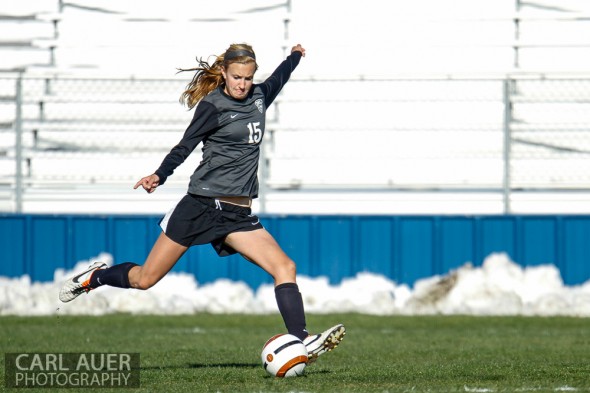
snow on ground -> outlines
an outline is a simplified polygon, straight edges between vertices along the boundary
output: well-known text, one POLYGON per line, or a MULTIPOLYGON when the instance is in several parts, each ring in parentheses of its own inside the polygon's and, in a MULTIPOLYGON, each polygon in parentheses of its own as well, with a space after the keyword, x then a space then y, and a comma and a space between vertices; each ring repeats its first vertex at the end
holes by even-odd
MULTIPOLYGON (((503 254, 489 255, 480 268, 467 264, 442 276, 435 276, 417 281, 413 287, 396 283, 381 275, 370 273, 359 273, 356 277, 343 280, 339 286, 330 285, 326 277, 298 277, 307 313, 355 312, 378 315, 419 315, 442 314, 495 315, 538 315, 545 316, 560 315, 590 317, 590 280, 579 286, 564 286, 560 273, 552 264, 523 268, 503 254)), ((184 273, 170 273, 155 286, 146 291, 102 287, 69 303, 61 303, 57 298, 61 284, 66 278, 87 267, 91 261, 80 261, 72 271, 56 270, 53 283, 32 282, 27 275, 17 278, 0 277, 0 315, 39 315, 66 314, 99 315, 111 313, 152 314, 191 314, 200 312, 261 314, 278 312, 272 285, 262 285, 255 291, 244 283, 222 279, 202 286, 193 275, 184 273)), ((112 264, 112 257, 106 253, 95 258, 112 264)))

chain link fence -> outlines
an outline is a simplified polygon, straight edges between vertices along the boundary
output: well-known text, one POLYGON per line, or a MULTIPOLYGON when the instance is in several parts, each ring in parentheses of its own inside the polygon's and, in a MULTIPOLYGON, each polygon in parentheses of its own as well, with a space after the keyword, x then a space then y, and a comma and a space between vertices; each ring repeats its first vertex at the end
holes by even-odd
MULTIPOLYGON (((467 78, 445 76, 414 79, 350 79, 328 80, 293 79, 269 110, 260 172, 262 201, 268 192, 290 195, 302 190, 333 192, 356 190, 387 193, 411 190, 432 193, 450 190, 463 193, 490 192, 504 195, 504 212, 509 212, 512 192, 590 192, 590 79, 556 78, 529 75, 520 77, 467 78)), ((59 201, 62 206, 89 201, 88 208, 108 200, 114 204, 137 204, 128 191, 138 179, 154 171, 170 148, 179 141, 193 114, 180 104, 178 99, 188 80, 184 74, 172 79, 132 79, 31 77, 20 74, 0 74, 0 210, 8 212, 27 210, 27 206, 51 206, 59 201)), ((170 195, 185 192, 188 178, 200 161, 200 147, 169 181, 159 201, 176 198, 170 195)))

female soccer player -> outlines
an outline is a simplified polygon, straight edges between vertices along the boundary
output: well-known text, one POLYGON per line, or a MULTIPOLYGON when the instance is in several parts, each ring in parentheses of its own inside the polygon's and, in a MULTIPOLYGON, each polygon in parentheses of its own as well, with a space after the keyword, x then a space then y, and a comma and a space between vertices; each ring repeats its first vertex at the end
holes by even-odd
POLYGON ((134 187, 153 193, 193 151, 203 141, 203 154, 201 162, 190 179, 188 192, 160 222, 162 231, 143 265, 128 262, 108 267, 103 262, 95 262, 87 270, 67 280, 59 294, 60 301, 67 302, 102 285, 124 288, 149 289, 165 276, 190 246, 210 243, 221 257, 237 253, 260 267, 273 277, 277 304, 288 332, 300 338, 307 346, 310 362, 336 347, 345 336, 345 328, 341 323, 320 334, 311 335, 307 333, 303 301, 296 282, 296 265, 284 252, 271 235, 264 229, 256 215, 251 214, 252 199, 258 197, 258 180, 257 175, 261 141, 264 135, 266 109, 277 96, 306 52, 300 44, 293 47, 290 54, 262 84, 254 84, 253 79, 258 67, 252 47, 246 44, 233 44, 211 64, 198 58, 198 67, 180 71, 197 71, 180 98, 195 113, 180 142, 174 146, 154 173, 139 180, 134 187))

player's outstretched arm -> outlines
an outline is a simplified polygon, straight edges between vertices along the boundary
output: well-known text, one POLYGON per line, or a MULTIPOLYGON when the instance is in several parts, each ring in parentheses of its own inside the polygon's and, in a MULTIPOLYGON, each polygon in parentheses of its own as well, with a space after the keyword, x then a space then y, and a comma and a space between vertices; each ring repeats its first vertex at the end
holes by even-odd
POLYGON ((304 56, 305 58, 305 49, 300 45, 302 44, 297 44, 297 45, 292 47, 291 52, 292 53, 296 51, 302 52, 301 53, 303 58, 304 56))
POLYGON ((149 193, 153 193, 159 185, 160 180, 158 176, 155 174, 153 174, 148 176, 144 177, 135 184, 134 189, 138 189, 141 185, 145 191, 149 193))

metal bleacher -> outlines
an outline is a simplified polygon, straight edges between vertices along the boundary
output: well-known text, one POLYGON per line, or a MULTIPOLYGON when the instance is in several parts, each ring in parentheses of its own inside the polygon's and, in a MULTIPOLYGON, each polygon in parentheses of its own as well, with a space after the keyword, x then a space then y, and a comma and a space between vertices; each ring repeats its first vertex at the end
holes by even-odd
MULTIPOLYGON (((370 16, 345 8, 334 8, 333 3, 295 4, 291 34, 322 47, 322 52, 305 64, 317 74, 310 75, 307 83, 290 84, 280 107, 281 124, 292 124, 291 128, 281 127, 275 132, 269 183, 294 190, 333 188, 339 191, 323 199, 309 192, 307 200, 319 212, 345 210, 361 213, 373 212, 422 213, 471 211, 475 200, 478 212, 589 212, 589 151, 590 134, 588 86, 590 59, 583 54, 590 48, 589 23, 590 6, 581 0, 528 2, 512 1, 461 1, 449 2, 420 1, 397 3, 391 12, 371 12, 370 16), (325 15, 350 28, 337 31, 338 35, 318 34, 317 27, 325 23, 325 15), (310 119, 313 108, 321 108, 321 113, 310 119)), ((271 197, 267 204, 272 211, 292 203, 287 198, 271 197)), ((370 2, 363 5, 365 11, 376 4, 370 2)))
POLYGON ((5 0, 0 6, 0 71, 0 207, 10 211, 14 206, 10 201, 14 199, 15 159, 15 121, 17 114, 16 96, 17 92, 17 81, 21 73, 31 66, 50 66, 52 62, 52 53, 50 48, 37 46, 36 40, 54 38, 56 33, 56 22, 47 16, 57 11, 58 2, 51 0, 33 0, 25 2, 16 0, 5 0))
POLYGON ((54 38, 56 33, 56 21, 49 16, 57 10, 57 2, 53 0, 31 0, 26 2, 17 0, 5 0, 0 7, 0 58, 2 58, 1 67, 2 71, 17 71, 22 70, 32 65, 51 65, 52 57, 51 49, 37 45, 36 40, 54 38))
MULTIPOLYGON (((395 12, 384 12, 380 1, 372 0, 357 12, 334 1, 316 2, 292 0, 277 4, 262 0, 245 3, 235 0, 187 13, 188 2, 174 0, 163 10, 130 2, 83 0, 67 3, 57 0, 39 0, 28 2, 10 1, 0 13, 0 28, 11 32, 0 39, 0 49, 10 61, 3 63, 0 75, 0 211, 146 212, 166 210, 185 190, 188 178, 200 159, 198 149, 161 190, 145 199, 131 189, 136 180, 154 170, 168 150, 179 140, 193 113, 178 104, 178 98, 191 75, 175 73, 177 67, 192 67, 196 55, 205 57, 223 50, 230 42, 251 42, 260 58, 257 80, 269 75, 293 43, 301 42, 309 52, 269 112, 260 174, 263 197, 254 208, 268 212, 493 212, 526 211, 527 198, 536 193, 544 194, 545 210, 561 206, 554 192, 572 191, 579 195, 590 191, 590 110, 590 75, 586 74, 590 61, 583 53, 590 47, 589 22, 590 9, 582 0, 545 1, 536 5, 509 0, 457 1, 450 8, 434 0, 397 3, 395 12)), ((584 196, 573 208, 588 205, 584 196)))
POLYGON ((501 183, 502 143, 502 89, 498 81, 395 80, 384 79, 356 81, 316 81, 288 85, 284 103, 279 103, 281 121, 295 125, 291 128, 282 127, 273 134, 272 164, 269 182, 277 187, 338 188, 343 189, 355 187, 377 189, 492 187, 501 183), (314 116, 307 115, 314 106, 321 107, 321 114, 314 116), (313 85, 313 97, 308 96, 309 86, 313 85), (465 116, 465 111, 471 112, 471 116, 465 116), (477 169, 477 176, 472 172, 477 169))
MULTIPOLYGON (((195 65, 194 55, 207 56, 220 51, 236 40, 233 31, 242 30, 246 33, 244 38, 284 23, 277 15, 282 9, 267 11, 275 17, 263 24, 253 24, 248 7, 256 9, 268 2, 254 1, 244 8, 239 1, 225 3, 233 11, 220 18, 223 9, 212 5, 192 15, 182 11, 183 1, 170 2, 164 12, 159 8, 149 10, 149 5, 105 1, 97 2, 82 0, 68 3, 54 0, 54 9, 38 7, 37 12, 31 11, 26 16, 32 20, 52 21, 57 29, 55 34, 41 36, 32 34, 29 43, 50 53, 50 62, 28 61, 19 75, 8 75, 5 82, 7 132, 2 134, 5 160, 0 176, 4 179, 3 210, 52 211, 97 211, 109 203, 108 211, 135 212, 142 203, 131 188, 139 178, 155 170, 165 154, 181 137, 192 116, 177 100, 192 74, 176 75, 176 67, 190 67, 195 65), (21 115, 16 133, 15 107, 16 79, 20 78, 21 94, 18 99, 21 115), (16 157, 15 133, 19 135, 22 159, 16 157), (14 188, 23 188, 20 206, 14 197, 14 188), (221 30, 213 35, 206 33, 213 26, 221 30), (20 187, 10 182, 16 178, 22 179, 20 187), (203 35, 196 41, 197 32, 203 31, 203 35), (16 170, 15 160, 22 163, 16 170)), ((188 178, 198 163, 200 155, 196 151, 157 194, 138 209, 142 211, 161 211, 185 191, 188 178)), ((266 48, 257 51, 264 56, 266 48)))
MULTIPOLYGON (((132 187, 139 178, 154 171, 166 152, 178 142, 192 115, 179 105, 177 92, 184 86, 179 81, 163 80, 143 80, 137 84, 127 78, 119 79, 44 78, 31 76, 23 80, 21 133, 24 159, 22 173, 29 206, 51 202, 55 206, 63 205, 74 202, 79 208, 90 209, 101 197, 115 201, 121 199, 124 206, 133 198, 132 187)), ((190 166, 186 165, 170 182, 173 189, 186 187, 186 178, 190 173, 190 166)), ((170 197, 165 193, 155 200, 163 199, 165 204, 170 197)), ((198 153, 192 161, 198 158, 198 153)))

